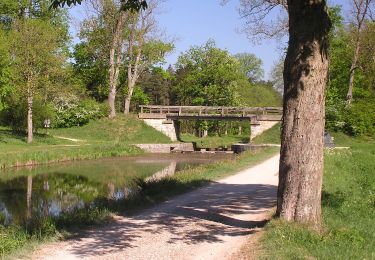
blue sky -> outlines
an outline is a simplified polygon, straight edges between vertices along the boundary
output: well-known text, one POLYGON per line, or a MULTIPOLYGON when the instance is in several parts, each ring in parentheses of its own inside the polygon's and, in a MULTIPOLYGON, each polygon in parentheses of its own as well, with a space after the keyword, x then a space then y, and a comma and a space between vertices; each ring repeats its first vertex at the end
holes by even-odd
MULTIPOLYGON (((194 45, 202 45, 209 39, 215 40, 218 47, 223 49, 227 49, 230 53, 234 54, 242 52, 248 52, 253 53, 258 57, 262 59, 265 72, 265 78, 268 78, 269 74, 274 63, 279 60, 281 53, 281 49, 276 47, 281 43, 274 40, 266 40, 257 45, 252 44, 247 36, 238 32, 243 23, 238 13, 239 0, 232 0, 224 6, 220 4, 220 0, 169 0, 164 4, 163 11, 158 16, 158 20, 162 28, 164 28, 166 35, 176 38, 175 45, 175 51, 167 57, 167 64, 174 64, 177 60, 178 55, 194 45)), ((75 7, 70 10, 72 17, 79 21, 84 17, 84 12, 82 7, 75 7)), ((331 0, 330 4, 345 4, 348 0, 331 0)), ((71 28, 72 34, 76 31, 74 27, 71 28)))

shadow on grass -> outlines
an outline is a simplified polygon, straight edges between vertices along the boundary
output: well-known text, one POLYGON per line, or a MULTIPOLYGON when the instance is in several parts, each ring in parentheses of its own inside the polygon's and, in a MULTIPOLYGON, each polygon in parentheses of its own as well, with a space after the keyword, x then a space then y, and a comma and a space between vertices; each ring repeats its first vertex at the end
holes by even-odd
MULTIPOLYGON (((26 133, 22 131, 15 131, 8 129, 0 129, 0 142, 5 144, 14 142, 15 141, 21 143, 27 143, 27 133, 26 133)), ((44 133, 34 133, 34 139, 39 140, 43 140, 43 139, 47 141, 53 140, 53 137, 50 136, 44 133)))

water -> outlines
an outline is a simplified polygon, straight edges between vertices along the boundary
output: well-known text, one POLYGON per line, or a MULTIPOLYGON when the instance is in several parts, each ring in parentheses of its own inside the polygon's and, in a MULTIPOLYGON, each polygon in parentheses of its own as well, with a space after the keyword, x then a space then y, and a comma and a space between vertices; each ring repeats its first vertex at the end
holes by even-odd
POLYGON ((137 191, 135 180, 141 179, 146 181, 162 179, 184 169, 189 168, 223 159, 228 156, 208 155, 152 155, 148 156, 106 159, 57 164, 53 164, 46 166, 40 166, 32 168, 13 169, 0 172, 0 225, 6 225, 14 224, 23 225, 31 220, 49 217, 58 217, 69 214, 80 209, 96 207, 100 204, 118 202, 131 198, 137 191))

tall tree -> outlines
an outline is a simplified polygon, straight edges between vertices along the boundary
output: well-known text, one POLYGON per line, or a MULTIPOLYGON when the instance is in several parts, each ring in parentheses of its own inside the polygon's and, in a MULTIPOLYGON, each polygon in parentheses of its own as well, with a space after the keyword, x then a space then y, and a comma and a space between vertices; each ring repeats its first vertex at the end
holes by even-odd
POLYGON ((354 28, 353 40, 354 44, 354 50, 352 62, 350 69, 350 73, 349 80, 347 96, 347 101, 350 105, 353 99, 353 87, 355 75, 355 70, 358 69, 360 55, 361 41, 361 33, 364 28, 365 24, 366 17, 371 14, 371 10, 375 1, 371 0, 351 0, 352 8, 352 13, 353 19, 352 24, 354 28))
POLYGON ((30 143, 33 141, 33 103, 35 95, 44 87, 44 85, 52 68, 56 66, 61 68, 61 62, 59 50, 59 42, 58 31, 51 24, 39 19, 25 19, 17 21, 14 25, 16 29, 13 30, 11 36, 12 55, 14 59, 15 75, 14 84, 19 87, 19 92, 24 96, 27 101, 27 142, 30 143))
POLYGON ((147 10, 140 10, 137 12, 133 12, 130 24, 129 35, 126 43, 128 47, 127 54, 127 91, 124 100, 124 115, 129 113, 130 104, 136 82, 143 71, 149 66, 153 64, 163 62, 165 55, 173 50, 173 44, 166 42, 164 42, 156 37, 157 31, 158 30, 157 23, 155 19, 155 13, 160 4, 160 0, 149 0, 147 10))
POLYGON ((327 50, 328 44, 328 36, 331 25, 325 0, 288 0, 289 28, 289 44, 284 67, 284 98, 281 149, 277 209, 277 215, 286 220, 306 223, 315 228, 320 228, 321 218, 321 194, 323 170, 323 145, 325 89, 327 80, 328 66, 327 50))

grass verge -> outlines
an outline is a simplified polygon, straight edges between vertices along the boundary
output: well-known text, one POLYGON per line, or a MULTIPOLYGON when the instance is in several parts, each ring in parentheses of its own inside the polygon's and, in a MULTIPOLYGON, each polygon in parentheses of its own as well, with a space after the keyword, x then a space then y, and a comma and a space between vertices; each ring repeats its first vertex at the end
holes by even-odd
POLYGON ((15 166, 50 163, 69 160, 92 159, 117 156, 136 155, 140 153, 140 149, 134 148, 131 144, 142 143, 171 143, 170 139, 161 133, 151 127, 146 125, 134 115, 123 116, 119 115, 114 121, 106 118, 90 122, 85 126, 62 129, 51 129, 48 135, 44 134, 36 134, 32 144, 27 144, 23 135, 14 133, 5 128, 0 128, 0 169, 15 166))
POLYGON ((195 142, 198 148, 208 148, 213 149, 221 147, 226 148, 224 147, 229 147, 234 143, 244 142, 248 142, 250 137, 246 136, 242 135, 242 136, 235 135, 209 136, 200 138, 195 136, 196 135, 188 134, 183 134, 182 133, 181 138, 183 142, 195 142))
POLYGON ((375 165, 375 142, 369 140, 365 142, 361 139, 354 139, 338 134, 336 140, 337 145, 351 146, 351 150, 327 150, 325 154, 325 170, 322 200, 323 221, 325 229, 321 234, 309 231, 301 225, 286 223, 279 220, 273 220, 267 225, 265 234, 261 241, 262 247, 261 258, 270 259, 375 259, 375 177, 374 173, 375 165))
POLYGON ((254 165, 278 153, 278 148, 270 147, 258 151, 245 153, 233 159, 189 169, 179 172, 172 176, 158 181, 146 182, 140 179, 134 183, 139 191, 138 195, 134 196, 129 199, 121 201, 109 201, 105 198, 101 198, 95 203, 96 207, 81 209, 59 218, 51 218, 41 219, 32 223, 28 223, 27 228, 23 227, 9 227, 5 228, 0 226, 0 258, 19 251, 23 248, 28 247, 32 249, 35 245, 61 237, 61 234, 67 234, 67 230, 71 230, 71 228, 103 223, 113 214, 130 213, 134 210, 146 207, 165 200, 173 196, 184 193, 207 184, 213 181, 235 173, 239 171, 254 165))

